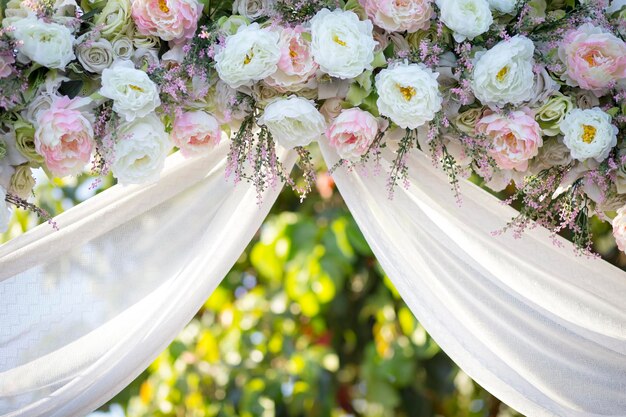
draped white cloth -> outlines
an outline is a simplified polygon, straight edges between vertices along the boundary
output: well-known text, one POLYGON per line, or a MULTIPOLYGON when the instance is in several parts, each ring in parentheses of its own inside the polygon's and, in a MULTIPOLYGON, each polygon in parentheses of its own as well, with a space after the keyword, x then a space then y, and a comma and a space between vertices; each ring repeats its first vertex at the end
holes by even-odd
MULTIPOLYGON (((207 157, 184 161, 179 156, 171 157, 160 181, 154 184, 128 187, 116 186, 67 211, 56 219, 60 230, 55 232, 49 225, 43 225, 0 248, 0 416, 82 416, 106 402, 143 371, 192 318, 239 257, 263 221, 281 189, 268 190, 259 208, 254 188, 244 182, 234 187, 223 179, 228 144, 224 143, 207 157)), ((292 164, 294 159, 290 154, 287 163, 292 164)))
MULTIPOLYGON (((521 239, 514 239, 510 233, 494 238, 491 233, 501 229, 517 212, 466 180, 461 182, 463 205, 457 204, 446 176, 423 154, 414 151, 409 160, 411 186, 407 189, 398 188, 392 201, 386 198, 387 176, 360 175, 357 171, 337 170, 334 175, 337 186, 380 263, 411 310, 446 353, 471 377, 501 400, 528 416, 590 417, 595 416, 626 416, 626 274, 608 263, 577 256, 568 242, 562 241, 564 248, 555 248, 547 230, 539 228, 530 231, 521 239)), ((329 148, 321 145, 330 167, 339 159, 329 148)), ((387 152, 381 163, 388 168, 394 156, 387 152)))
MULTIPOLYGON (((234 188, 223 181, 224 146, 206 158, 186 161, 173 157, 159 184, 112 188, 58 217, 59 233, 44 225, 0 248, 0 414, 8 416, 60 416, 83 415, 111 398, 145 368, 192 317, 239 256, 275 200, 278 190, 269 191, 258 209, 254 190, 244 183, 234 188)), ((334 174, 337 185, 383 267, 411 309, 446 352, 474 379, 511 406, 530 416, 626 416, 626 274, 605 263, 575 256, 573 250, 554 247, 545 230, 536 229, 517 241, 510 236, 492 237, 491 232, 500 229, 515 212, 472 184, 462 182, 463 206, 458 208, 445 176, 423 155, 411 156, 411 188, 397 191, 394 200, 387 200, 385 173, 376 176, 338 170, 334 174)), ((321 144, 329 166, 333 166, 337 156, 321 144)))

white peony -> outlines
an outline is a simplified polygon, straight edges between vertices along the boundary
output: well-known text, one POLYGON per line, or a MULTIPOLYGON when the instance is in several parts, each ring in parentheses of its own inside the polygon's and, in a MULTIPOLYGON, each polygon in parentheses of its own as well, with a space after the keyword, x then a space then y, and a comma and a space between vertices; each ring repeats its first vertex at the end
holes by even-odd
POLYGON ((373 24, 370 20, 360 21, 355 13, 338 9, 332 12, 327 9, 321 9, 311 21, 311 32, 312 40, 311 47, 315 61, 319 64, 321 70, 331 76, 343 79, 355 78, 366 70, 371 70, 374 57, 374 50, 377 44, 373 37, 373 24))
POLYGON ((113 174, 121 184, 134 184, 157 180, 164 166, 165 160, 172 146, 162 121, 153 113, 147 116, 122 124, 116 133, 118 138, 114 148, 115 160, 111 167, 113 174))
POLYGON ((75 39, 70 30, 65 26, 55 23, 48 23, 33 16, 31 16, 15 21, 12 25, 15 29, 12 33, 16 40, 21 43, 18 49, 22 55, 42 66, 55 69, 65 69, 66 65, 75 58, 73 47, 75 39))
POLYGON ((256 22, 248 26, 241 26, 235 34, 227 37, 224 45, 215 56, 215 67, 220 78, 234 89, 244 85, 250 86, 255 81, 261 80, 273 74, 277 69, 277 65, 281 56, 279 45, 279 33, 261 28, 256 22))
POLYGON ((534 93, 535 77, 533 70, 534 60, 533 61, 534 46, 533 42, 524 36, 516 36, 506 41, 502 41, 481 55, 475 64, 473 73, 472 86, 475 96, 484 104, 491 106, 501 106, 505 104, 518 105, 533 98, 534 93))
POLYGON ((5 233, 8 229, 9 223, 11 216, 11 211, 8 206, 5 200, 6 196, 6 191, 4 187, 0 186, 0 233, 5 233))
POLYGON ((472 39, 488 31, 493 21, 493 17, 487 0, 436 0, 436 3, 440 10, 440 18, 443 23, 453 31, 453 36, 457 42, 461 42, 467 39, 472 39))
POLYGON ((114 101, 113 106, 113 110, 124 117, 126 121, 132 121, 136 118, 146 116, 155 110, 160 104, 159 92, 156 85, 148 76, 145 72, 136 69, 131 61, 116 61, 111 67, 103 70, 102 75, 100 94, 114 101))
POLYGON ((280 99, 269 104, 265 109, 264 113, 259 119, 258 123, 267 127, 275 140, 282 146, 289 149, 300 146, 305 146, 319 138, 324 132, 326 128, 325 119, 312 102, 303 98, 293 96, 287 99, 280 99))
POLYGON ((519 0, 488 0, 490 7, 494 10, 507 14, 513 12, 519 0))
POLYGON ((580 161, 592 158, 599 162, 604 161, 608 156, 611 150, 617 143, 617 138, 618 128, 611 124, 611 117, 599 108, 594 108, 585 110, 575 109, 569 112, 564 119, 560 126, 564 136, 564 143, 569 149, 573 158, 580 161))
POLYGON ((420 64, 414 64, 400 63, 383 70, 376 77, 376 87, 379 97, 377 103, 380 113, 388 117, 400 127, 414 129, 434 119, 435 115, 442 107, 442 98, 437 80, 438 74, 420 64))

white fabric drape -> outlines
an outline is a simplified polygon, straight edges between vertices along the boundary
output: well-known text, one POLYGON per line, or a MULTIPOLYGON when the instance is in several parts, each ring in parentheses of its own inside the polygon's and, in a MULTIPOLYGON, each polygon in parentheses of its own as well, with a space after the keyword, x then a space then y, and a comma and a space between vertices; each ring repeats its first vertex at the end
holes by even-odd
MULTIPOLYGON (((150 185, 112 188, 56 218, 61 231, 43 225, 0 248, 0 416, 61 416, 84 415, 113 396, 143 370, 192 317, 239 256, 269 210, 280 190, 269 191, 258 208, 255 192, 247 183, 234 188, 223 180, 226 143, 206 158, 187 161, 172 157, 160 182, 150 185)), ((410 189, 398 189, 393 200, 386 199, 386 174, 368 175, 338 169, 334 174, 337 185, 383 267, 413 312, 447 353, 474 379, 509 405, 530 416, 626 416, 626 274, 603 262, 577 257, 572 250, 555 248, 544 229, 535 229, 517 241, 509 235, 494 237, 490 233, 501 228, 515 212, 473 185, 462 182, 463 206, 457 207, 446 178, 423 154, 410 156, 410 189)), ((321 144, 329 166, 333 166, 337 156, 321 144)))
MULTIPOLYGON (((423 153, 415 152, 410 158, 410 188, 399 187, 393 200, 386 198, 387 177, 339 169, 333 175, 339 190, 382 266, 411 310, 446 353, 477 382, 506 403, 528 416, 626 416, 626 274, 605 262, 576 256, 570 244, 564 241, 564 248, 556 248, 545 229, 538 228, 515 240, 510 233, 495 238, 491 233, 502 228, 516 212, 473 184, 461 181, 462 205, 456 203, 447 178, 423 153)), ((337 156, 322 143, 322 149, 329 167, 337 161, 337 156)), ((381 162, 387 168, 394 156, 387 153, 381 162)))
MULTIPOLYGON (((47 223, 0 247, 0 416, 80 416, 88 413, 112 397, 135 378, 174 338, 198 310, 239 257, 267 214, 281 189, 268 190, 259 208, 254 188, 245 182, 234 187, 223 179, 228 144, 224 143, 206 157, 186 161, 178 156, 171 157, 160 181, 149 185, 124 187, 116 186, 73 208, 56 218, 60 231, 54 231, 47 223)), ((286 165, 294 164, 293 154, 286 155, 286 165)))

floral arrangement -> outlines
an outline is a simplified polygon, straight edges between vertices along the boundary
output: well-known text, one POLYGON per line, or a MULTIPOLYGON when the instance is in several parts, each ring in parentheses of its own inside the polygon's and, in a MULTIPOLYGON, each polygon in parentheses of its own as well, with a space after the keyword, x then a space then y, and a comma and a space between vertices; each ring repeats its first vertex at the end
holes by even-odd
POLYGON ((509 201, 521 205, 520 215, 509 224, 517 233, 536 223, 558 233, 568 229, 581 250, 590 251, 589 217, 611 220, 619 248, 626 251, 626 1, 622 0, 304 0, 81 0, 9 0, 3 9, 0 36, 0 190, 0 228, 6 228, 10 205, 39 210, 29 201, 34 183, 32 170, 42 168, 52 178, 91 172, 95 176, 113 175, 121 185, 157 180, 167 155, 178 149, 185 158, 208 152, 221 141, 230 141, 227 176, 253 182, 259 193, 282 180, 304 195, 310 190, 316 171, 310 143, 325 140, 342 158, 338 164, 353 170, 369 160, 379 161, 384 147, 396 153, 389 175, 389 193, 406 184, 409 152, 425 152, 447 173, 455 191, 459 178, 473 176, 495 191, 515 187, 509 201), (279 146, 297 151, 301 178, 292 178, 276 154, 279 146))

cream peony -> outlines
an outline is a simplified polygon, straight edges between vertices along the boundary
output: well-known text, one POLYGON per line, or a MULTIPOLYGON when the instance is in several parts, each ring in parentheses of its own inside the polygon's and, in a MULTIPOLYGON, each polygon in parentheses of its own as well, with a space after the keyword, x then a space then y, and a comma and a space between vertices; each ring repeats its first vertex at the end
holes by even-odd
POLYGON ((472 86, 475 96, 484 104, 491 106, 502 106, 506 104, 518 105, 533 98, 535 78, 533 70, 534 60, 533 61, 534 46, 533 42, 524 36, 515 36, 509 40, 501 42, 480 56, 475 64, 472 80, 472 86))
POLYGON ((225 82, 233 88, 237 88, 244 85, 249 86, 255 81, 261 80, 271 75, 277 70, 277 66, 281 56, 281 51, 279 45, 279 34, 273 31, 261 28, 256 22, 248 26, 241 26, 236 34, 227 37, 224 45, 215 56, 215 67, 221 80, 225 82))
POLYGON ((568 113, 561 124, 561 130, 564 135, 564 144, 570 149, 572 157, 577 160, 582 161, 592 158, 599 162, 604 161, 608 156, 611 150, 617 143, 618 128, 611 124, 611 117, 599 108, 585 110, 575 109, 568 113))
POLYGON ((33 16, 31 16, 15 21, 12 25, 15 29, 12 33, 16 40, 20 41, 21 44, 18 49, 20 53, 38 64, 48 68, 57 69, 65 69, 66 65, 75 58, 73 47, 75 39, 70 30, 66 27, 62 25, 54 23, 48 23, 33 16))
POLYGON ((113 110, 124 117, 126 121, 131 121, 138 117, 142 117, 146 116, 155 110, 160 104, 160 100, 158 90, 156 85, 148 76, 145 72, 135 69, 131 61, 116 61, 111 68, 105 69, 102 74, 102 86, 100 90, 101 95, 114 101, 113 110))
POLYGON ((446 26, 452 30, 454 38, 457 42, 461 42, 467 39, 472 39, 488 31, 493 21, 493 17, 487 0, 436 0, 436 3, 440 10, 440 18, 446 26))
POLYGON ((312 102, 303 98, 293 96, 287 99, 280 99, 273 102, 266 107, 264 113, 259 119, 258 124, 267 126, 274 139, 282 146, 289 149, 300 146, 305 146, 318 139, 324 132, 326 128, 326 124, 324 118, 312 102))
POLYGON ((165 160, 172 146, 163 124, 155 114, 151 113, 145 117, 136 119, 121 125, 116 134, 118 138, 114 148, 115 159, 111 167, 113 174, 121 184, 134 184, 157 180, 164 166, 165 160))
POLYGON ((371 70, 374 57, 374 50, 377 44, 372 35, 373 27, 371 20, 361 21, 355 13, 338 9, 332 12, 327 9, 321 9, 311 21, 311 28, 312 42, 311 46, 314 58, 322 71, 334 77, 345 79, 355 78, 366 70, 371 70))
POLYGON ((437 81, 438 74, 420 64, 399 63, 381 71, 376 77, 376 87, 379 97, 377 103, 380 113, 388 117, 400 127, 414 129, 432 120, 442 107, 442 99, 437 81))

